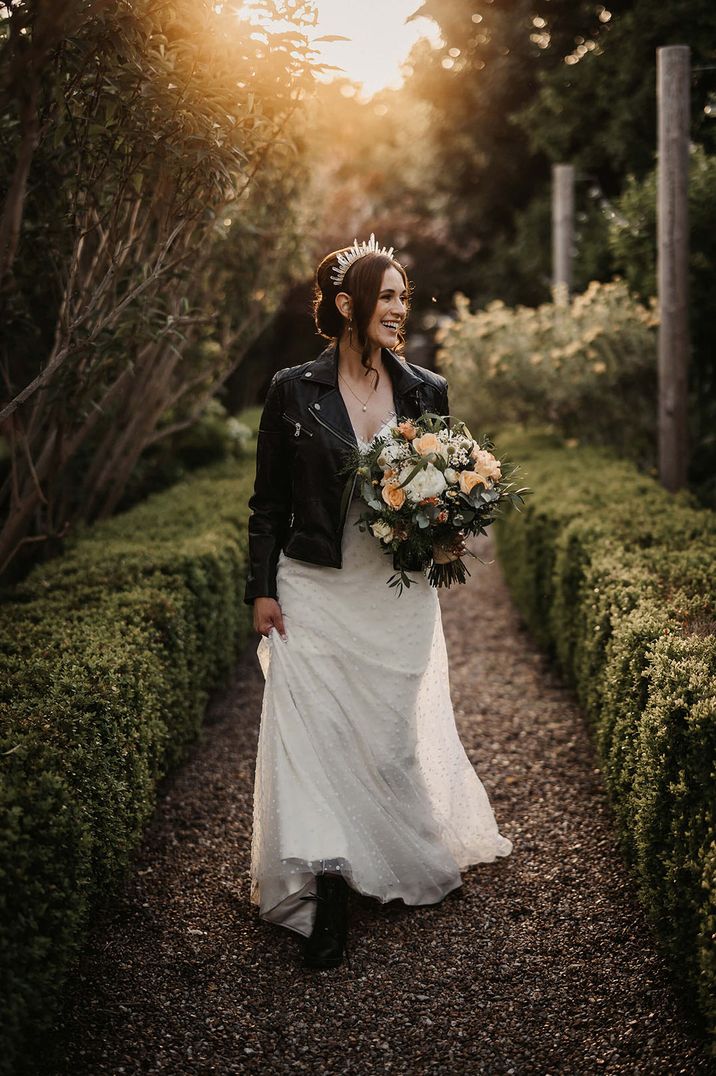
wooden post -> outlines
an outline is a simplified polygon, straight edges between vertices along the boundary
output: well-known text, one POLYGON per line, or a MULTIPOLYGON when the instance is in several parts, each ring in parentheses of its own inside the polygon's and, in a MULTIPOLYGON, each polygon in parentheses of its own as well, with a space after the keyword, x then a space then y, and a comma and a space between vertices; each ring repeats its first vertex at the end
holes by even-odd
POLYGON ((665 488, 673 492, 685 485, 688 466, 688 376, 689 350, 688 293, 688 181, 690 113, 690 48, 684 44, 657 48, 658 157, 657 190, 658 296, 660 315, 658 335, 658 372, 659 400, 658 407, 659 477, 665 488))
POLYGON ((574 166, 567 164, 553 164, 552 169, 552 281, 554 298, 556 303, 567 303, 572 286, 572 264, 574 217, 574 166))

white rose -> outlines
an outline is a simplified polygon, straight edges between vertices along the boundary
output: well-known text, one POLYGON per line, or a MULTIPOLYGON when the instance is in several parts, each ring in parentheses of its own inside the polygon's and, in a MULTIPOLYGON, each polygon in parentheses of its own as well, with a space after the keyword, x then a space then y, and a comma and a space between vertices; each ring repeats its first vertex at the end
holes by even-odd
POLYGON ((386 521, 378 520, 370 525, 374 536, 387 543, 391 541, 393 537, 393 529, 386 521))
MULTIPOLYGON (((447 484, 442 472, 431 463, 428 463, 426 467, 419 471, 407 486, 403 487, 405 491, 407 499, 413 503, 417 503, 425 498, 439 496, 445 489, 447 484)), ((407 464, 401 473, 399 482, 402 482, 410 471, 411 465, 407 464)))
POLYGON ((454 484, 458 482, 459 478, 459 472, 452 468, 446 468, 443 473, 446 480, 449 484, 454 484))
POLYGON ((401 456, 404 450, 400 442, 392 441, 387 443, 376 460, 378 465, 383 468, 391 467, 396 459, 401 456))

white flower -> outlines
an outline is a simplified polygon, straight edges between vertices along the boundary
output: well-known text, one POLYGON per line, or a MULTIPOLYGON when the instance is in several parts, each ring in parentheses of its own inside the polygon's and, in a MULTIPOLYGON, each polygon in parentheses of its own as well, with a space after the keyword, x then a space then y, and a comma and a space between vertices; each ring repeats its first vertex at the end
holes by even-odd
POLYGON ((458 482, 459 478, 459 473, 455 469, 451 468, 446 468, 443 473, 446 480, 449 484, 454 484, 458 482))
POLYGON ((378 465, 383 468, 391 467, 396 460, 404 454, 404 446, 398 441, 390 441, 384 447, 377 459, 378 465))
MULTIPOLYGON (((403 487, 405 491, 407 499, 413 503, 417 503, 423 499, 440 495, 445 489, 447 484, 442 472, 431 463, 428 463, 426 467, 419 471, 407 486, 403 487)), ((401 473, 399 481, 404 481, 411 469, 411 464, 406 464, 401 473)))
POLYGON ((387 522, 379 520, 369 525, 374 536, 386 543, 390 542, 392 540, 394 532, 392 527, 387 522))

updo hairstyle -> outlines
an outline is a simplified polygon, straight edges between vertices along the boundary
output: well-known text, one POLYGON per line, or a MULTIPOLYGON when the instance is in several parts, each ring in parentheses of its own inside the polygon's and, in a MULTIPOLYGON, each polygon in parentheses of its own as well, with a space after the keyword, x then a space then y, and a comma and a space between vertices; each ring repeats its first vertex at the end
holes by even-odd
MULTIPOLYGON (((410 285, 404 268, 399 262, 385 254, 371 254, 363 256, 350 265, 339 285, 332 283, 331 276, 338 264, 337 259, 339 253, 350 251, 350 247, 328 254, 320 263, 315 273, 313 303, 313 319, 319 334, 327 339, 339 341, 348 322, 340 312, 335 301, 337 294, 344 292, 351 296, 354 340, 362 350, 361 363, 368 370, 373 369, 370 360, 370 349, 367 337, 367 329, 376 307, 380 293, 383 276, 387 268, 394 267, 401 273, 408 296, 406 303, 406 317, 409 310, 410 285)), ((405 347, 405 335, 398 329, 398 342, 392 350, 399 354, 405 347)), ((376 370, 376 387, 379 375, 376 370)))

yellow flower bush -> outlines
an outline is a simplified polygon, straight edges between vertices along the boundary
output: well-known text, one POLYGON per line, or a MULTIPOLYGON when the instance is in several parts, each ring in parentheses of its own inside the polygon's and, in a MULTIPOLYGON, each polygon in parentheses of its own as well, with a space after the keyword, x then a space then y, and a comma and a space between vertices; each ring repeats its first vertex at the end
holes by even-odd
POLYGON ((565 438, 579 437, 582 442, 605 443, 648 467, 655 462, 657 369, 656 364, 656 327, 658 323, 655 300, 647 307, 635 300, 620 277, 606 283, 594 282, 564 305, 551 301, 536 308, 508 307, 499 299, 472 313, 468 298, 459 292, 454 298, 455 317, 438 331, 437 367, 450 379, 452 398, 461 400, 461 414, 469 414, 474 423, 490 433, 507 424, 551 426, 565 438))

